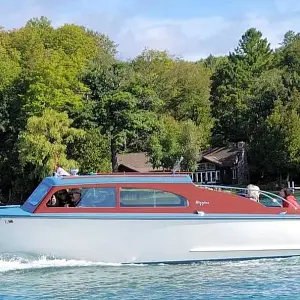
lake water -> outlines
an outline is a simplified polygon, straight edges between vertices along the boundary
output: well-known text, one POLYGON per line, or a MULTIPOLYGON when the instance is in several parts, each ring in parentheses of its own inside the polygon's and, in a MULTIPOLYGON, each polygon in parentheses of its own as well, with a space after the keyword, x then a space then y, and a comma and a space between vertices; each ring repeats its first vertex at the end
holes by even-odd
POLYGON ((7 256, 3 255, 0 258, 0 299, 120 299, 124 300, 131 299, 162 299, 166 300, 177 299, 282 299, 300 299, 300 258, 268 259, 244 261, 210 262, 186 265, 126 265, 95 263, 83 261, 57 259, 42 257, 32 257, 24 255, 7 256))

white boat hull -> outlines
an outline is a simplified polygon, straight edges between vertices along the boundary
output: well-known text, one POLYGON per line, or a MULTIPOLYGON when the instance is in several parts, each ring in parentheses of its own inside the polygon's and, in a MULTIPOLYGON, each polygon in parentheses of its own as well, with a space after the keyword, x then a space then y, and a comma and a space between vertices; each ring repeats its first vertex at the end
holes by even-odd
POLYGON ((192 218, 186 218, 151 219, 142 217, 138 219, 99 218, 89 219, 82 218, 20 217, 0 217, 0 253, 31 253, 43 255, 53 255, 58 257, 115 263, 153 263, 190 262, 208 260, 243 259, 294 256, 300 255, 300 219, 284 216, 268 218, 255 217, 239 218, 231 217, 225 218, 196 216, 192 218))

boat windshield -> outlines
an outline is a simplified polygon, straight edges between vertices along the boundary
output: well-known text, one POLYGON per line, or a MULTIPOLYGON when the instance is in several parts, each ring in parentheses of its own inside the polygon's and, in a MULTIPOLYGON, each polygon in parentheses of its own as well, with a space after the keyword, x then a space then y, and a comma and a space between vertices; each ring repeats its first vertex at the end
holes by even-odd
MULTIPOLYGON (((252 191, 258 192, 258 198, 256 201, 263 205, 267 207, 282 207, 282 203, 287 200, 283 199, 280 195, 277 195, 273 193, 260 190, 257 186, 258 190, 254 190, 254 188, 252 191)), ((206 188, 212 190, 220 191, 232 194, 246 198, 250 199, 249 196, 249 191, 248 187, 243 188, 239 187, 213 185, 209 185, 197 184, 197 186, 204 188, 206 188)), ((292 203, 291 206, 293 206, 292 203)))
POLYGON ((31 204, 32 206, 36 206, 44 197, 48 192, 50 190, 50 186, 44 183, 40 183, 30 196, 25 203, 31 204))

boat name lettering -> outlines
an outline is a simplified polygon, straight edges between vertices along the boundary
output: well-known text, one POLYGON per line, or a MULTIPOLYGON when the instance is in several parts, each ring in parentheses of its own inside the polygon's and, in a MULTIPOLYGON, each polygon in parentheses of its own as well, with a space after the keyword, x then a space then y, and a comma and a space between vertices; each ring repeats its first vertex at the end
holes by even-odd
POLYGON ((205 201, 201 201, 197 200, 195 203, 195 204, 200 206, 209 205, 209 202, 205 201))

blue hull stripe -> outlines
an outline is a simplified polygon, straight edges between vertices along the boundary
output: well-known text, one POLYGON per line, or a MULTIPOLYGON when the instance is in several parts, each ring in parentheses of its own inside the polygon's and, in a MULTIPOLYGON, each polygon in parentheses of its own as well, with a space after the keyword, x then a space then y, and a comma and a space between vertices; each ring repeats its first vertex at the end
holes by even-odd
POLYGON ((66 219, 95 219, 118 220, 215 220, 219 221, 238 220, 300 220, 300 215, 290 215, 286 214, 268 215, 258 214, 254 215, 240 214, 206 214, 202 215, 198 214, 168 213, 170 214, 162 213, 93 213, 54 213, 50 214, 46 213, 36 214, 25 211, 17 206, 7 206, 0 209, 0 218, 23 218, 66 219))

